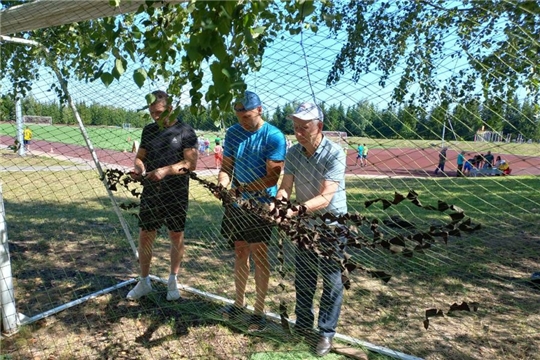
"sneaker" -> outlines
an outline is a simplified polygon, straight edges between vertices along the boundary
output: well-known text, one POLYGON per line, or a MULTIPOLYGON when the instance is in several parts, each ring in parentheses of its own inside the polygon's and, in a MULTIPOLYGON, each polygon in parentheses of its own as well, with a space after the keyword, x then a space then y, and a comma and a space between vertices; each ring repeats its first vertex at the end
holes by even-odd
POLYGON ((169 277, 167 288, 168 288, 167 295, 166 299, 169 301, 174 301, 180 299, 181 296, 179 291, 177 282, 176 277, 171 277, 170 279, 169 277))
POLYGON ((129 300, 137 300, 153 291, 152 287, 149 281, 142 280, 137 283, 137 285, 128 293, 126 298, 129 300))

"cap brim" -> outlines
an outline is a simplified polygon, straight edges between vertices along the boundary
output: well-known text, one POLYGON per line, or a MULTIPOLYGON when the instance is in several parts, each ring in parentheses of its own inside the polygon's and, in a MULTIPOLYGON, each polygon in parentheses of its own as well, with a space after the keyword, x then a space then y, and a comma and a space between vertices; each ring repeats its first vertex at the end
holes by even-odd
POLYGON ((287 116, 287 118, 291 120, 294 120, 295 118, 300 120, 307 121, 320 120, 318 119, 314 119, 310 117, 307 116, 309 115, 295 114, 292 114, 287 116))

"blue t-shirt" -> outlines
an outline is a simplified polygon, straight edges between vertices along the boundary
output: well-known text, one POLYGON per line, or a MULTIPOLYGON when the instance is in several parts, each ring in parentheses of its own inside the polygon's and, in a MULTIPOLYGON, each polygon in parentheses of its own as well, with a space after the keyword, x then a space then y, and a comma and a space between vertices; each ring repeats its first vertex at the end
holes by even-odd
MULTIPOLYGON (((268 160, 275 161, 284 161, 286 152, 286 143, 284 134, 277 128, 269 123, 265 122, 257 131, 253 132, 248 131, 242 128, 240 124, 236 124, 227 130, 225 137, 224 156, 234 159, 233 182, 233 187, 235 187, 240 183, 251 183, 265 176, 266 174, 266 163, 268 160)), ((277 192, 277 186, 267 188, 265 192, 267 196, 275 196, 277 192)))
POLYGON ((460 153, 459 155, 458 153, 457 161, 457 165, 463 165, 465 161, 465 159, 464 155, 460 153))
POLYGON ((337 215, 342 215, 347 212, 347 208, 345 188, 345 179, 346 159, 345 155, 340 146, 324 137, 313 155, 309 157, 306 156, 302 145, 297 144, 290 148, 286 158, 284 173, 294 176, 294 181, 296 197, 297 202, 303 203, 320 194, 321 184, 326 180, 339 182, 338 188, 326 209, 319 210, 320 213, 327 211, 337 215))

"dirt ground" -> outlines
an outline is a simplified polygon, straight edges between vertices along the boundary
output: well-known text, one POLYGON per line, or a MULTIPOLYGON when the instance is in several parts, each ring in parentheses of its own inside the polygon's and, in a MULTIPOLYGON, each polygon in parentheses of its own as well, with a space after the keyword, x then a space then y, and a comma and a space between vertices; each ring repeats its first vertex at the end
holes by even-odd
MULTIPOLYGON (((414 263, 436 274, 430 278, 414 271, 406 260, 393 260, 392 267, 397 270, 388 286, 364 273, 355 273, 351 290, 347 291, 338 331, 355 339, 426 359, 540 359, 540 289, 528 281, 530 270, 538 267, 540 240, 536 224, 524 224, 518 235, 528 243, 526 249, 516 244, 515 237, 496 237, 492 239, 456 239, 445 248, 427 255, 426 264, 414 263), (453 261, 456 254, 467 253, 467 259, 485 258, 487 249, 494 250, 494 262, 480 264, 453 261), (464 302, 479 302, 478 311, 449 312, 450 304, 464 302), (429 330, 424 328, 425 311, 432 308, 442 310, 444 317, 430 318, 429 330)), ((155 283, 156 294, 137 302, 126 301, 125 297, 132 285, 112 291, 21 328, 19 333, 1 340, 0 355, 10 359, 310 359, 310 340, 306 343, 284 331, 277 322, 262 334, 248 334, 244 323, 232 324, 221 320, 219 309, 224 303, 184 292, 185 301, 172 304, 165 300, 165 286, 155 283)), ((25 208, 20 204, 12 207, 16 221, 10 223, 10 231, 21 235, 10 241, 17 304, 20 312, 31 317, 135 277, 137 273, 137 264, 117 225, 85 215, 90 220, 71 223, 63 217, 58 217, 58 223, 50 223, 55 217, 37 218, 36 204, 31 203, 25 208), (25 224, 23 214, 34 221, 32 230, 25 224), (107 241, 96 235, 105 234, 107 241)), ((209 248, 198 240, 189 239, 180 283, 231 299, 234 292, 232 276, 233 253, 224 247, 209 248)), ((293 314, 294 295, 292 273, 282 280, 277 272, 277 248, 272 248, 272 276, 267 310, 278 313, 280 300, 286 300, 289 316, 293 314), (277 289, 280 282, 285 282, 288 291, 280 293, 277 289)), ((156 247, 153 273, 163 277, 167 274, 167 241, 156 247)), ((375 252, 358 254, 376 268, 384 268, 387 257, 375 252)), ((53 148, 53 155, 87 156, 69 147, 53 148)), ((121 156, 128 166, 133 162, 130 153, 111 154, 100 157, 106 163, 121 156)), ((254 288, 252 281, 248 287, 248 303, 253 304, 254 288)), ((209 169, 208 159, 203 157, 201 169, 209 169)), ((288 265, 292 263, 290 248, 285 254, 288 265)), ((328 359, 344 359, 344 355, 332 354, 328 359)), ((378 171, 379 166, 355 171, 378 171)), ((40 211, 50 213, 59 211, 52 207, 40 211)), ((354 154, 348 154, 349 168, 353 162, 354 154)), ((373 150, 372 159, 382 159, 373 150)), ((375 359, 378 355, 370 353, 370 358, 375 359)), ((74 210, 67 207, 66 214, 74 210)), ((527 209, 532 213, 540 209, 527 209)))

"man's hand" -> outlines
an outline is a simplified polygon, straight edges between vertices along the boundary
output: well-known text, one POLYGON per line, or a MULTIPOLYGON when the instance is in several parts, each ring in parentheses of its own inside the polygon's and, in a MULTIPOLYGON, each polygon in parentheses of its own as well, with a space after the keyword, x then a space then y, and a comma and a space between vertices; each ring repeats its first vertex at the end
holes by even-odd
POLYGON ((162 167, 164 168, 159 168, 147 173, 145 177, 144 175, 143 178, 151 180, 156 182, 161 180, 165 178, 168 174, 168 168, 166 167, 162 167))
POLYGON ((147 176, 146 171, 144 171, 141 173, 135 170, 133 170, 128 173, 132 179, 137 180, 135 181, 140 181, 147 176))

